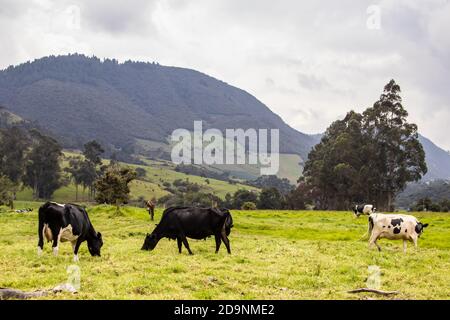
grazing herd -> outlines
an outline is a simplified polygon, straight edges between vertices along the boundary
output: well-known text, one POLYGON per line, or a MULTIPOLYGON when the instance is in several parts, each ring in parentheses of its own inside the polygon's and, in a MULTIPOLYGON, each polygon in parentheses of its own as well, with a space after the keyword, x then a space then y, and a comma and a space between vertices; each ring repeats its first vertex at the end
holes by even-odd
MULTIPOLYGON (((164 210, 160 221, 152 232, 146 236, 141 250, 153 250, 162 238, 176 239, 179 253, 181 253, 183 244, 189 254, 193 254, 186 238, 199 239, 205 239, 211 236, 215 237, 216 249, 217 254, 223 241, 229 255, 231 252, 229 237, 233 225, 233 221, 230 210, 215 208, 179 207, 171 207, 164 210)), ((47 202, 39 208, 38 239, 38 256, 42 254, 44 242, 44 237, 48 242, 52 242, 53 253, 57 255, 60 242, 71 242, 74 256, 74 261, 78 261, 78 251, 81 244, 86 240, 89 252, 93 256, 100 256, 100 252, 103 245, 103 240, 100 232, 96 232, 85 209, 75 204, 60 204, 53 202, 47 202)), ((403 240, 403 248, 406 253, 407 241, 413 242, 416 248, 418 239, 428 225, 422 223, 410 215, 377 213, 374 205, 356 205, 353 209, 355 216, 368 215, 369 249, 374 245, 381 251, 380 247, 377 242, 378 239, 384 238, 392 240, 403 240)), ((153 220, 154 206, 153 202, 146 205, 152 221, 153 220)))

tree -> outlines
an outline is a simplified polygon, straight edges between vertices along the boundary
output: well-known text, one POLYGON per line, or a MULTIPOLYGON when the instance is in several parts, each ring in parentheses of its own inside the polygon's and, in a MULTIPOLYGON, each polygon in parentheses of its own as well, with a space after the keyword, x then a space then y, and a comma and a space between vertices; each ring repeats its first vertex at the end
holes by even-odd
POLYGON ((417 181, 427 172, 424 149, 418 139, 417 126, 407 122, 408 113, 401 105, 400 88, 392 79, 385 87, 383 93, 377 102, 361 114, 352 111, 348 113, 344 119, 336 121, 328 128, 321 141, 310 153, 304 169, 305 180, 318 194, 315 202, 323 209, 336 209, 347 210, 354 202, 373 202, 379 210, 393 210, 393 198, 399 192, 403 190, 408 182, 417 181))
POLYGON ((137 177, 140 178, 145 178, 147 174, 146 170, 143 168, 139 167, 138 166, 135 170, 137 174, 137 177))
POLYGON ((30 145, 30 142, 25 132, 23 132, 19 127, 14 127, 0 131, 0 173, 7 177, 13 185, 11 188, 13 192, 11 204, 11 208, 14 209, 14 201, 16 197, 16 194, 23 177, 26 159, 26 153, 30 145))
POLYGON ((279 178, 275 175, 263 175, 252 181, 248 181, 247 184, 254 186, 258 188, 270 188, 272 187, 277 189, 281 194, 285 195, 287 194, 295 188, 294 185, 291 184, 288 179, 284 178, 279 178))
POLYGON ((75 185, 76 193, 76 201, 78 201, 78 193, 79 185, 83 184, 84 179, 83 174, 82 168, 83 166, 83 160, 79 157, 71 157, 69 160, 69 167, 65 168, 65 172, 69 173, 71 179, 75 185))
POLYGON ((392 79, 385 87, 382 95, 372 108, 367 109, 364 113, 363 127, 366 135, 370 138, 371 148, 374 153, 370 154, 376 159, 372 159, 376 164, 373 169, 372 173, 378 174, 378 180, 376 185, 380 202, 378 206, 392 211, 394 195, 403 190, 408 182, 420 180, 422 176, 426 174, 427 170, 425 159, 425 153, 421 144, 418 139, 417 124, 407 123, 408 112, 402 107, 402 100, 399 94, 401 91, 400 86, 392 79))
POLYGON ((102 163, 101 155, 105 152, 101 145, 97 142, 97 141, 93 140, 84 145, 84 149, 83 153, 87 161, 96 166, 97 165, 101 165, 102 163))
POLYGON ((17 191, 17 184, 11 181, 8 177, 4 175, 0 175, 0 205, 6 205, 10 206, 11 209, 14 209, 13 202, 15 198, 15 194, 17 191))
POLYGON ((243 210, 256 210, 257 208, 256 204, 253 202, 244 202, 241 207, 240 209, 243 210))
POLYGON ((257 205, 259 210, 260 209, 282 209, 284 205, 284 198, 278 190, 278 189, 273 187, 271 188, 266 188, 262 190, 259 196, 259 200, 257 205))
POLYGON ((83 153, 85 160, 80 167, 81 174, 83 187, 84 189, 89 188, 89 199, 93 198, 95 191, 94 184, 96 180, 99 176, 100 172, 97 168, 102 165, 102 161, 101 156, 104 152, 104 150, 100 144, 94 140, 85 144, 84 147, 83 153))
POLYGON ((245 202, 251 202, 256 203, 257 201, 257 194, 251 191, 244 189, 239 189, 234 193, 233 198, 233 208, 236 209, 240 209, 245 202))
POLYGON ((136 173, 133 169, 121 167, 117 165, 107 167, 103 175, 95 181, 95 187, 97 191, 95 199, 99 203, 104 203, 116 205, 117 212, 119 212, 119 205, 129 202, 129 193, 130 195, 129 183, 136 178, 136 173))
POLYGON ((32 148, 26 158, 25 174, 23 183, 32 188, 34 198, 46 199, 50 199, 56 189, 57 190, 61 185, 61 170, 59 162, 59 159, 62 154, 62 150, 57 141, 50 137, 44 135, 35 129, 30 132, 32 139, 32 148))

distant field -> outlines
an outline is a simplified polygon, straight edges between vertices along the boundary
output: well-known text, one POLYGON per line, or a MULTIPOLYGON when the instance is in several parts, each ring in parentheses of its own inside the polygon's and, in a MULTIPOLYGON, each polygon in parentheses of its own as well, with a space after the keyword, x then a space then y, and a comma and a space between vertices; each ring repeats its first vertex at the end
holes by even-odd
MULTIPOLYGON (((198 183, 201 187, 202 191, 215 194, 223 199, 228 192, 232 194, 240 189, 255 190, 259 189, 241 184, 231 184, 225 181, 191 175, 175 171, 175 166, 169 162, 152 160, 145 160, 146 165, 134 165, 122 163, 122 165, 134 168, 140 167, 146 170, 146 176, 133 181, 130 185, 131 195, 131 199, 137 199, 141 196, 147 199, 154 198, 159 198, 169 193, 164 188, 163 183, 168 182, 172 184, 174 180, 180 179, 184 180, 188 179, 192 183, 198 183)), ((59 202, 72 202, 76 201, 76 193, 74 184, 70 184, 62 187, 55 192, 52 199, 59 202)), ((29 201, 33 200, 31 188, 26 188, 18 193, 17 198, 22 201, 29 201)), ((79 196, 78 201, 87 201, 87 193, 82 190, 81 185, 79 188, 79 196)), ((64 151, 65 156, 79 156, 79 153, 64 151)), ((69 164, 65 159, 62 163, 63 168, 69 164)), ((110 163, 107 159, 102 161, 106 164, 110 163)))
MULTIPOLYGON (((366 230, 367 218, 356 219, 348 212, 276 211, 232 211, 235 225, 230 236, 232 252, 229 256, 223 246, 218 255, 214 254, 214 240, 199 241, 189 240, 194 256, 189 256, 184 248, 181 256, 177 251, 176 241, 162 240, 153 252, 140 251, 146 233, 151 231, 154 227, 145 210, 131 207, 122 208, 122 216, 115 216, 113 207, 105 206, 87 208, 96 230, 102 231, 105 243, 101 258, 91 258, 84 243, 80 249, 81 289, 78 294, 58 294, 55 298, 66 299, 353 299, 366 298, 387 299, 373 294, 350 294, 345 291, 366 286, 369 265, 378 265, 381 269, 381 290, 398 290, 401 294, 391 297, 397 299, 450 299, 450 214, 434 213, 414 214, 430 225, 420 240, 417 252, 409 245, 407 254, 403 254, 401 241, 380 240, 383 252, 367 249, 367 241, 359 240, 366 230)), ((66 268, 72 264, 71 245, 64 242, 60 247, 60 257, 54 257, 51 253, 51 244, 45 244, 43 257, 38 258, 36 254, 37 236, 37 212, 24 214, 8 213, 3 207, 0 211, 0 287, 9 287, 29 291, 53 287, 67 280, 66 268)), ((18 203, 18 207, 36 206, 40 203, 18 203)), ((161 209, 156 210, 156 220, 160 219, 161 209)))

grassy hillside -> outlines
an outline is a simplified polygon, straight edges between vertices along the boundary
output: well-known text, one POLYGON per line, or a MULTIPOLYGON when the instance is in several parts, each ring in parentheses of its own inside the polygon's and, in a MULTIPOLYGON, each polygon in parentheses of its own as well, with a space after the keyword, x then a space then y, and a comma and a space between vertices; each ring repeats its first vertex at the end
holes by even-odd
MULTIPOLYGON (((143 168, 146 172, 146 176, 133 181, 130 185, 131 195, 131 199, 137 199, 141 196, 147 199, 154 197, 157 199, 169 193, 164 188, 163 183, 168 182, 172 184, 175 180, 179 179, 188 180, 192 183, 196 183, 200 185, 202 191, 215 194, 223 199, 227 193, 233 193, 239 189, 258 190, 257 188, 241 184, 231 184, 227 182, 210 178, 205 178, 174 171, 175 165, 167 161, 145 160, 145 165, 135 165, 122 163, 122 165, 134 168, 143 168)), ((76 190, 74 184, 70 184, 59 189, 54 193, 53 200, 60 202, 74 202, 76 197, 76 190)), ((17 198, 23 201, 32 201, 32 189, 26 188, 18 193, 17 198)), ((81 155, 75 151, 64 151, 65 156, 61 166, 64 167, 68 165, 67 157, 81 155)), ((80 186, 78 201, 87 201, 87 193, 84 193, 80 186)), ((104 164, 108 164, 109 160, 103 160, 104 164)))
MULTIPOLYGON (((450 222, 448 214, 416 214, 419 218, 431 225, 420 240, 417 252, 409 246, 407 254, 403 254, 400 241, 381 240, 382 252, 367 249, 367 242, 359 240, 366 230, 367 219, 355 219, 349 212, 267 211, 232 211, 235 226, 230 236, 232 252, 229 256, 223 246, 218 254, 214 254, 214 241, 211 237, 205 241, 188 240, 195 255, 189 256, 184 248, 182 255, 178 254, 176 242, 163 239, 153 252, 140 251, 146 233, 154 228, 145 210, 129 207, 123 208, 123 216, 114 216, 114 209, 108 206, 98 206, 87 209, 97 230, 103 233, 105 244, 100 258, 90 257, 85 243, 80 250, 81 288, 78 294, 62 293, 55 297, 61 299, 357 299, 362 298, 389 299, 371 294, 348 294, 348 290, 365 287, 368 274, 368 266, 376 265, 381 268, 381 290, 398 290, 401 294, 391 297, 397 299, 448 299, 450 295, 450 233, 450 222)), ((45 244, 43 257, 38 258, 36 254, 37 237, 36 233, 37 215, 36 211, 26 214, 0 213, 0 287, 8 287, 30 291, 45 288, 51 288, 67 280, 66 268, 73 264, 70 244, 65 243, 60 246, 60 256, 53 257, 50 244, 45 244)), ((161 210, 156 210, 156 220, 160 218, 161 210)), ((40 205, 19 203, 23 206, 40 205)), ((44 299, 55 299, 53 295, 44 299)))

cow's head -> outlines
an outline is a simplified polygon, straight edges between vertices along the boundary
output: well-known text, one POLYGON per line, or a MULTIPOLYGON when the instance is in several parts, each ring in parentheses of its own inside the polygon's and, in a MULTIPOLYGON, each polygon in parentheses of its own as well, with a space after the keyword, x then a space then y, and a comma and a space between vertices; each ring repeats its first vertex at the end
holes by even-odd
POLYGON ((88 243, 88 247, 89 251, 92 256, 101 256, 100 251, 103 244, 102 236, 100 232, 97 232, 96 236, 89 240, 88 243))
POLYGON ((159 236, 158 238, 155 233, 149 234, 147 233, 144 243, 141 249, 142 250, 153 250, 156 246, 159 240, 159 236))
POLYGON ((358 211, 358 205, 355 205, 353 208, 354 215, 356 218, 360 218, 358 217, 362 214, 359 212, 358 211))
POLYGON ((418 222, 415 227, 415 230, 419 237, 420 237, 420 235, 424 232, 424 228, 428 227, 429 224, 423 224, 420 222, 418 222))

